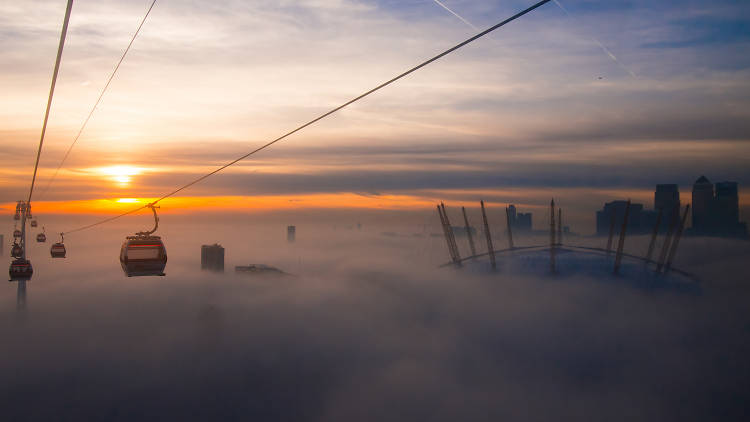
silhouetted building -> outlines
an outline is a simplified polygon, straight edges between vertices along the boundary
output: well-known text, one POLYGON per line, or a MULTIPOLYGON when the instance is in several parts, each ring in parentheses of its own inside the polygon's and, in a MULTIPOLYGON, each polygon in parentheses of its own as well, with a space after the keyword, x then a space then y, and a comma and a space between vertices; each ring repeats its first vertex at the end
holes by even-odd
MULTIPOLYGON (((692 196, 692 226, 685 234, 690 234, 739 237, 747 237, 747 229, 744 223, 739 222, 739 209, 738 186, 737 182, 720 182, 713 185, 705 176, 701 176, 693 185, 692 196)), ((628 225, 628 233, 639 234, 652 231, 658 217, 658 211, 662 209, 662 216, 659 231, 666 232, 672 223, 680 220, 681 206, 678 184, 658 184, 654 193, 654 210, 644 210, 643 205, 631 203, 628 225)), ((608 235, 613 213, 615 217, 614 233, 619 234, 627 202, 621 200, 606 203, 603 209, 596 213, 596 234, 601 235, 608 235)))
POLYGON ((692 227, 689 233, 693 234, 704 235, 738 237, 747 237, 747 225, 739 221, 739 209, 738 186, 737 182, 719 182, 713 185, 705 176, 701 176, 693 185, 693 198, 692 227))
POLYGON ((679 210, 681 205, 678 184, 657 184, 654 194, 654 211, 644 211, 645 214, 653 213, 653 215, 647 215, 646 218, 652 220, 655 225, 659 210, 662 210, 662 216, 660 224, 660 231, 667 231, 670 224, 675 214, 676 210, 679 210))
MULTIPOLYGON (((596 212, 596 231, 597 235, 608 236, 613 216, 615 220, 614 233, 619 235, 625 213, 627 201, 623 200, 616 200, 605 204, 602 210, 596 212)), ((641 233, 645 233, 652 229, 655 222, 655 213, 643 210, 643 205, 631 202, 630 206, 627 229, 627 233, 637 234, 641 233)))
POLYGON ((220 272, 224 272, 224 248, 218 244, 212 245, 202 245, 201 250, 201 269, 206 270, 220 272))
POLYGON ((290 242, 295 242, 296 238, 296 226, 291 225, 287 227, 287 241, 290 242))
POLYGON ((726 222, 733 225, 739 222, 739 211, 738 184, 735 182, 717 182, 715 185, 715 217, 718 223, 726 222))
POLYGON ((275 267, 270 266, 262 264, 250 264, 246 266, 235 266, 235 273, 250 275, 288 275, 285 272, 275 267))
POLYGON ((532 227, 532 213, 518 213, 515 205, 511 204, 508 208, 508 214, 509 220, 511 227, 514 231, 531 231, 532 227))
POLYGON ((711 217, 713 209, 714 194, 713 185, 705 176, 701 176, 693 185, 692 196, 692 226, 695 231, 709 231, 712 225, 711 217))
POLYGON ((680 207, 680 198, 678 184, 657 184, 654 196, 654 210, 657 211, 661 209, 666 212, 680 207))

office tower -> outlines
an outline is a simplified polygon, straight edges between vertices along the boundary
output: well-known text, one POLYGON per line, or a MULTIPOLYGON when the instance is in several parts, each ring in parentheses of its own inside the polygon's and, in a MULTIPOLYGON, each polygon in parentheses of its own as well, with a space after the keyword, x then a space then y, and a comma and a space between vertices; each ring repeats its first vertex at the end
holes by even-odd
POLYGON ((680 198, 678 186, 677 184, 657 184, 654 196, 654 210, 658 211, 660 208, 665 212, 670 212, 674 209, 680 207, 680 198))
POLYGON ((201 250, 201 269, 206 270, 220 272, 224 272, 224 248, 218 244, 212 245, 202 245, 201 250))
POLYGON ((291 225, 287 227, 287 241, 290 242, 295 242, 296 238, 296 226, 291 225))
POLYGON ((711 218, 714 199, 714 188, 710 181, 705 176, 701 176, 693 185, 692 196, 692 227, 698 231, 708 231, 712 229, 712 218, 711 218))
POLYGON ((517 212, 515 205, 511 204, 508 208, 508 218, 510 222, 512 229, 518 231, 530 231, 532 228, 532 213, 521 213, 517 212))
POLYGON ((517 211, 515 205, 511 204, 510 204, 508 208, 508 213, 510 221, 512 226, 515 226, 514 222, 515 223, 517 211))
POLYGON ((739 211, 738 188, 737 182, 718 182, 715 186, 715 210, 714 208, 715 221, 724 228, 733 229, 739 222, 739 211))
MULTIPOLYGON (((613 213, 616 221, 614 234, 619 234, 620 228, 621 227, 628 201, 620 200, 605 203, 602 210, 596 212, 596 231, 597 235, 608 235, 612 219, 613 213)), ((646 232, 652 228, 648 223, 650 219, 646 212, 644 212, 642 204, 632 203, 630 205, 627 228, 628 233, 641 233, 646 232)))

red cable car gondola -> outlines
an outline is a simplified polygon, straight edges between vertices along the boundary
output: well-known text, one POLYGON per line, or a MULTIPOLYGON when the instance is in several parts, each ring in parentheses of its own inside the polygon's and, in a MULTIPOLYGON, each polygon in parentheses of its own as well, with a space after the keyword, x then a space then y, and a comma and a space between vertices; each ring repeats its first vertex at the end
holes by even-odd
POLYGON ((32 220, 30 223, 30 226, 33 227, 37 227, 38 225, 38 224, 36 220, 32 220))
POLYGON ((15 229, 13 233, 13 237, 15 238, 19 238, 23 235, 22 234, 21 230, 15 229))
POLYGON ((46 242, 46 235, 44 231, 44 226, 43 228, 43 232, 38 234, 37 233, 36 240, 37 242, 42 243, 46 242))
POLYGON ((19 244, 18 243, 14 243, 11 249, 11 256, 14 258, 20 258, 23 254, 23 250, 19 244))
POLYGON ((46 235, 43 233, 39 233, 36 238, 37 242, 42 243, 46 242, 46 235))
POLYGON ((33 268, 29 260, 21 258, 16 258, 11 264, 9 268, 9 274, 11 281, 22 280, 27 280, 31 278, 33 274, 33 268))
POLYGON ((151 231, 145 232, 139 232, 134 236, 127 236, 125 241, 122 245, 120 255, 120 260, 123 271, 128 277, 135 276, 165 276, 164 270, 167 260, 167 256, 165 247, 160 237, 151 235, 158 229, 158 217, 153 204, 147 205, 152 209, 155 221, 155 226, 151 231))
POLYGON ((64 243, 64 238, 63 233, 60 233, 61 237, 61 241, 53 244, 50 249, 51 257, 54 258, 65 258, 66 254, 66 249, 64 243))

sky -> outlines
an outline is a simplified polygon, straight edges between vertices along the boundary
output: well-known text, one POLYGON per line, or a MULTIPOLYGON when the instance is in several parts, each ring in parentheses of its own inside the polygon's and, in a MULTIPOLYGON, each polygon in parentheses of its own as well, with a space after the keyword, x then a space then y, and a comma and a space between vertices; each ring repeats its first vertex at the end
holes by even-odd
MULTIPOLYGON (((734 180, 741 185, 741 204, 748 205, 750 178, 750 58, 744 53, 750 43, 750 5, 736 1, 563 1, 549 4, 416 73, 186 191, 167 205, 184 212, 197 207, 238 210, 294 208, 428 209, 441 199, 451 205, 474 204, 483 199, 496 208, 512 202, 537 212, 555 195, 586 232, 596 210, 605 201, 630 197, 650 207, 655 183, 678 183, 686 200, 692 182, 703 173, 713 181, 734 180)), ((198 2, 185 0, 158 1, 116 77, 54 183, 45 188, 148 7, 150 1, 78 0, 74 4, 40 166, 35 206, 49 213, 112 213, 159 196, 251 150, 468 37, 533 4, 529 1, 351 1, 347 0, 198 2)), ((0 2, 0 159, 0 201, 7 209, 28 191, 65 5, 65 1, 0 2)))

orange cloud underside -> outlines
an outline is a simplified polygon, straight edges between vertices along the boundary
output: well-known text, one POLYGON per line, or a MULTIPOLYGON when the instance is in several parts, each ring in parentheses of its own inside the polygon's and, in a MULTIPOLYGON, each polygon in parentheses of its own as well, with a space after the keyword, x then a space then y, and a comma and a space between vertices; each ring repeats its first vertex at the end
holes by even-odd
MULTIPOLYGON (((457 206, 466 205, 466 201, 451 196, 457 194, 468 195, 478 199, 483 197, 502 196, 515 199, 510 201, 525 208, 545 208, 547 203, 536 204, 529 199, 536 197, 543 198, 552 197, 566 199, 588 195, 594 195, 617 199, 631 198, 636 201, 648 204, 653 194, 651 190, 641 190, 557 189, 537 189, 511 190, 478 189, 474 190, 441 190, 412 194, 392 194, 372 195, 347 192, 337 193, 273 196, 220 196, 167 198, 158 204, 165 210, 174 213, 188 213, 196 211, 241 211, 246 212, 276 210, 315 209, 366 209, 403 210, 433 208, 436 203, 443 201, 448 206, 457 206)), ((118 198, 66 201, 33 201, 33 209, 35 213, 63 214, 116 214, 126 212, 153 201, 158 198, 141 198, 124 197, 118 198)), ((16 202, 0 204, 0 209, 7 213, 13 213, 16 202)), ((740 206, 750 206, 749 195, 743 191, 740 196, 740 206)), ((505 206, 504 202, 489 201, 485 201, 488 207, 505 206)), ((684 201, 689 202, 689 196, 685 195, 684 201)))
MULTIPOLYGON (((363 195, 352 193, 338 193, 336 194, 317 194, 286 196, 265 196, 243 197, 238 196, 218 197, 184 197, 168 198, 160 202, 159 206, 170 212, 191 212, 199 210, 231 211, 235 210, 250 211, 256 210, 261 211, 279 209, 334 208, 404 209, 421 208, 434 206, 434 201, 427 198, 405 195, 363 195)), ((106 199, 71 201, 46 201, 33 203, 34 213, 75 214, 115 214, 124 212, 153 201, 158 198, 112 198, 106 199)), ((14 209, 15 204, 3 204, 2 208, 9 210, 14 209)))

